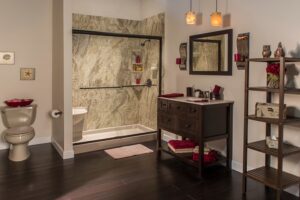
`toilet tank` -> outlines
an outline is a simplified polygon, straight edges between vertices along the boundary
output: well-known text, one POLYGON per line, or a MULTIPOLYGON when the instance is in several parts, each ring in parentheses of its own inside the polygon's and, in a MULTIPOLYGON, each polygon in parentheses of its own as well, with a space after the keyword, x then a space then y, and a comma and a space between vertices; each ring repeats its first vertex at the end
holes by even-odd
POLYGON ((6 128, 18 127, 25 126, 29 126, 33 124, 35 120, 36 116, 36 110, 37 106, 36 105, 32 105, 30 106, 13 108, 11 107, 2 107, 0 108, 1 112, 1 115, 3 123, 6 128))

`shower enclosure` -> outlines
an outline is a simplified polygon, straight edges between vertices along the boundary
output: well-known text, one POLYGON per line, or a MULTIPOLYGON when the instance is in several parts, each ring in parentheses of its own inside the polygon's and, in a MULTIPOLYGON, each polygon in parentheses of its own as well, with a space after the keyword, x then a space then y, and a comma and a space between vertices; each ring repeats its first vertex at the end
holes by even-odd
POLYGON ((88 111, 82 140, 74 141, 74 143, 79 144, 89 142, 148 134, 156 132, 157 126, 157 97, 161 92, 162 52, 162 37, 158 36, 128 34, 120 33, 113 33, 94 31, 79 30, 73 29, 73 107, 87 107, 88 111))

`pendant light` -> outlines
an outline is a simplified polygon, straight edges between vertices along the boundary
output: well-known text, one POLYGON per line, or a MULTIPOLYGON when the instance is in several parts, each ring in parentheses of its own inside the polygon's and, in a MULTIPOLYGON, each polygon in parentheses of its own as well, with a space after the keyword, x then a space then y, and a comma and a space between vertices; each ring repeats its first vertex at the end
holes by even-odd
POLYGON ((196 14, 193 10, 192 12, 192 0, 190 0, 190 12, 189 10, 186 14, 186 24, 191 25, 197 24, 196 23, 196 14))
POLYGON ((216 0, 216 11, 211 14, 210 18, 211 26, 222 26, 222 13, 220 12, 218 12, 218 1, 216 0))

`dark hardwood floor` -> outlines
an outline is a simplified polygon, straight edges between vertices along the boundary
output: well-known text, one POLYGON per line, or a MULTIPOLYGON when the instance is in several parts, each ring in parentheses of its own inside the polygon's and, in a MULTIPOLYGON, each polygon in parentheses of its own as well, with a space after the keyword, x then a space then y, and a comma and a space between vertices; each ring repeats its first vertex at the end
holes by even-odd
MULTIPOLYGON (((174 159, 164 154, 161 161, 157 163, 155 153, 140 156, 117 160, 112 159, 102 151, 78 155, 74 160, 69 160, 63 161, 50 144, 30 146, 32 154, 29 160, 21 163, 14 163, 7 160, 7 151, 0 151, 0 200, 19 200, 23 199, 34 200, 60 199, 65 200, 73 199, 96 200, 161 200, 165 199, 172 200, 242 200, 241 185, 242 177, 240 173, 226 171, 224 167, 219 166, 208 169, 204 180, 200 181, 193 178, 194 169, 186 166, 174 159)), ((253 181, 249 181, 247 200, 254 200, 275 199, 275 192, 272 190, 265 190, 264 186, 253 181)), ((284 192, 283 199, 292 200, 296 198, 284 192)), ((154 143, 144 143, 149 147, 154 148, 154 143)))

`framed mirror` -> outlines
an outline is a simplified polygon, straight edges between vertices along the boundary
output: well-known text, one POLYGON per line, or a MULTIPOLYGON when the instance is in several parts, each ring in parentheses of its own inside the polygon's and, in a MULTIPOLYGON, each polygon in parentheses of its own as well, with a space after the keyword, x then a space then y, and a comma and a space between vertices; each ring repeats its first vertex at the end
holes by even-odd
POLYGON ((232 29, 228 29, 230 30, 225 30, 219 31, 190 36, 190 74, 207 75, 232 75, 232 33, 232 29))

